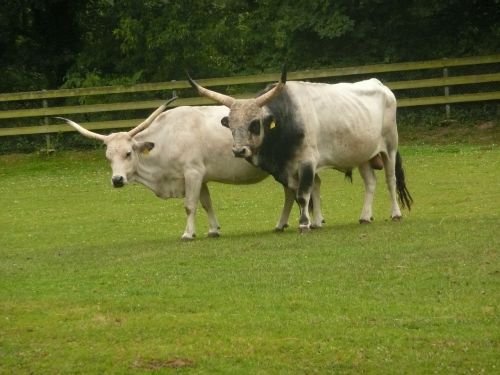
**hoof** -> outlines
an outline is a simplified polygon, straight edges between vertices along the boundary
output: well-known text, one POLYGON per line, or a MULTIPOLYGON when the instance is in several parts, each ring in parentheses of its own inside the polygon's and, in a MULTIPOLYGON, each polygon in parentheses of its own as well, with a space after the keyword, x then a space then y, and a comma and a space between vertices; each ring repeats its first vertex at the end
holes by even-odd
POLYGON ((182 241, 190 241, 194 240, 196 236, 195 234, 191 235, 191 236, 187 234, 183 234, 181 238, 182 241))
POLYGON ((374 217, 372 216, 371 215, 370 220, 362 219, 359 220, 359 223, 362 224, 369 224, 374 221, 374 217))
POLYGON ((308 225, 300 225, 299 228, 299 233, 301 234, 305 234, 310 232, 311 231, 311 227, 308 225))
POLYGON ((392 221, 397 222, 399 222, 403 220, 403 217, 401 216, 394 216, 390 219, 392 219, 392 221))
POLYGON ((314 230, 317 229, 321 229, 322 227, 322 225, 320 224, 311 224, 310 229, 314 230))
POLYGON ((288 226, 290 225, 286 224, 285 225, 281 227, 277 226, 274 228, 274 232, 284 232, 285 229, 289 227, 288 226))
POLYGON ((209 232, 208 235, 209 238, 216 238, 220 237, 220 236, 219 232, 209 232))

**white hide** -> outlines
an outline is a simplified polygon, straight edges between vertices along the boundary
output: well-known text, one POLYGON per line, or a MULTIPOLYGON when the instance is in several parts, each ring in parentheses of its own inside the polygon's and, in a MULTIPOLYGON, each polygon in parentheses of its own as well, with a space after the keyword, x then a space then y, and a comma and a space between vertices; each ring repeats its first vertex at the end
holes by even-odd
POLYGON ((317 168, 332 167, 342 170, 355 167, 365 162, 382 151, 386 152, 388 144, 397 147, 398 138, 395 118, 396 108, 396 101, 392 92, 375 79, 371 79, 352 84, 343 83, 334 85, 318 84, 302 82, 287 82, 287 93, 302 106, 300 113, 308 115, 306 130, 306 138, 318 149, 317 168))
MULTIPOLYGON (((251 184, 259 182, 268 176, 266 172, 253 166, 243 159, 235 158, 231 150, 232 138, 231 131, 221 125, 220 120, 228 114, 228 108, 221 106, 206 106, 202 107, 178 107, 163 113, 146 129, 133 138, 124 133, 110 134, 105 141, 107 148, 106 155, 111 164, 114 179, 118 177, 123 178, 123 183, 138 182, 149 188, 161 199, 184 197, 187 216, 187 223, 182 239, 193 239, 195 235, 195 214, 199 200, 209 217, 209 236, 214 237, 219 236, 219 225, 213 210, 207 183, 211 181, 232 184, 251 184), (143 146, 149 142, 155 143, 150 152, 143 146)), ((276 227, 277 230, 282 230, 287 226, 289 215, 293 205, 294 196, 285 188, 285 201, 281 216, 276 227)), ((316 215, 321 223, 322 219, 319 203, 319 182, 315 193, 317 205, 316 215)))
MULTIPOLYGON (((376 182, 375 174, 368 161, 380 153, 382 157, 387 183, 391 199, 391 217, 395 219, 401 218, 401 212, 397 201, 395 172, 395 162, 398 145, 398 137, 396 121, 396 100, 392 92, 378 80, 371 79, 355 83, 326 84, 288 81, 285 88, 292 101, 301 107, 295 113, 308 117, 301 120, 305 125, 305 141, 298 159, 312 161, 316 171, 326 168, 332 168, 345 171, 358 167, 365 184, 365 199, 359 222, 368 222, 372 220, 372 205, 376 182)), ((290 181, 289 186, 297 185, 299 181, 290 181)), ((291 171, 290 176, 297 175, 291 171)))

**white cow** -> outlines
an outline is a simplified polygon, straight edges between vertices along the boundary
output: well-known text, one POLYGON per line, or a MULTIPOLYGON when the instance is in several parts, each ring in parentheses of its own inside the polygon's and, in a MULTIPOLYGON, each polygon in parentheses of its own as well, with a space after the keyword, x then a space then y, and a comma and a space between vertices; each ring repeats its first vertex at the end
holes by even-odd
MULTIPOLYGON (((233 137, 232 150, 235 156, 245 158, 269 173, 284 186, 292 189, 301 208, 299 223, 300 231, 307 231, 311 225, 307 207, 311 196, 315 174, 323 168, 334 168, 350 175, 353 168, 358 167, 365 184, 365 202, 359 219, 362 224, 372 221, 372 204, 376 181, 374 169, 385 169, 385 176, 391 199, 391 217, 395 220, 400 220, 402 216, 397 200, 398 195, 403 207, 411 208, 412 198, 406 187, 401 158, 398 149, 398 136, 396 122, 396 100, 392 92, 378 80, 372 79, 356 83, 326 84, 302 82, 286 82, 286 70, 282 71, 281 81, 254 99, 238 99, 203 88, 189 77, 190 84, 202 94, 230 108, 230 113, 221 123, 231 129, 233 137)), ((313 212, 313 224, 318 221, 313 212)))
MULTIPOLYGON (((220 227, 214 212, 207 183, 212 181, 230 184, 254 184, 268 177, 268 173, 239 158, 235 158, 231 151, 232 139, 230 130, 221 126, 220 120, 230 112, 225 106, 179 107, 163 112, 170 102, 159 108, 146 120, 130 131, 102 135, 89 131, 73 121, 61 118, 86 137, 104 142, 106 146, 106 157, 112 166, 112 185, 117 188, 134 181, 141 183, 150 189, 159 197, 164 199, 184 197, 184 204, 187 216, 187 224, 181 239, 190 240, 195 238, 195 214, 199 200, 207 213, 209 221, 208 237, 218 237, 220 227)), ((281 230, 286 227, 295 196, 289 189, 285 189, 285 202, 276 230, 281 230)), ((319 178, 314 187, 314 202, 318 205, 314 208, 320 215, 319 194, 319 178)))

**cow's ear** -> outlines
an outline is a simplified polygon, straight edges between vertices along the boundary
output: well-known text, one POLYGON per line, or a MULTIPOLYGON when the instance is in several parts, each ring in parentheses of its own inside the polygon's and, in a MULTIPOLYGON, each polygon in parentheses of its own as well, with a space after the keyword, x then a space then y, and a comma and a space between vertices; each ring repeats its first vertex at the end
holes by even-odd
POLYGON ((147 154, 155 147, 155 144, 151 142, 141 142, 136 145, 135 148, 138 153, 147 154))
POLYGON ((221 124, 225 127, 229 128, 229 121, 228 116, 226 116, 221 119, 221 124))
POLYGON ((275 119, 273 116, 269 115, 270 116, 266 116, 263 120, 263 124, 265 131, 272 130, 277 126, 275 119))

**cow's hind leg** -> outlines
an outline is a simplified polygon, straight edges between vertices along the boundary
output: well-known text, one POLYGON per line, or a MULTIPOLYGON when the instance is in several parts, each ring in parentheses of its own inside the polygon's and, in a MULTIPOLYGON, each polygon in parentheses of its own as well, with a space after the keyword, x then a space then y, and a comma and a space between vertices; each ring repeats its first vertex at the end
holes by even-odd
POLYGON ((312 215, 311 228, 315 229, 321 227, 324 222, 324 220, 321 209, 321 200, 320 193, 321 181, 320 177, 316 173, 314 180, 310 201, 312 204, 312 215))
POLYGON ((362 211, 360 217, 359 222, 363 224, 365 223, 369 223, 373 220, 372 209, 373 200, 376 186, 376 178, 375 173, 369 162, 359 165, 359 171, 362 178, 364 182, 365 188, 365 192, 364 203, 362 211))
POLYGON ((310 230, 309 203, 314 182, 315 171, 311 164, 305 164, 300 167, 299 173, 299 186, 297 192, 297 202, 299 206, 300 210, 299 227, 299 231, 302 233, 306 232, 310 230))
POLYGON ((401 211, 397 201, 396 178, 395 172, 396 158, 396 151, 390 151, 388 154, 382 153, 382 157, 384 165, 386 181, 390 197, 391 203, 391 216, 392 220, 397 221, 402 219, 401 211))
POLYGON ((214 212, 211 199, 210 194, 208 187, 206 183, 202 183, 200 194, 200 201, 203 207, 207 214, 209 222, 209 228, 208 237, 219 237, 219 231, 220 227, 214 212))
POLYGON ((195 238, 195 216, 200 194, 202 183, 202 175, 197 171, 189 171, 185 173, 185 196, 184 203, 185 209, 187 216, 187 222, 185 230, 181 238, 183 240, 191 240, 195 238))

